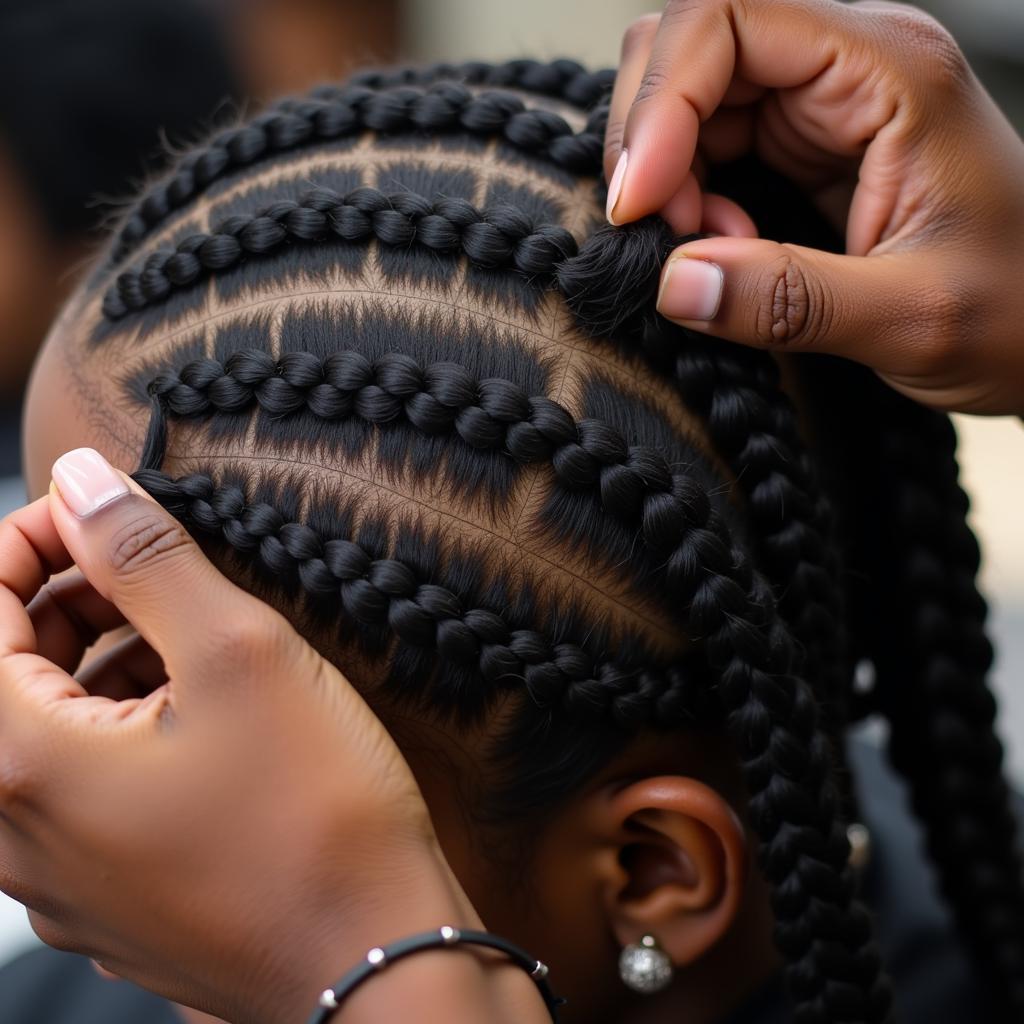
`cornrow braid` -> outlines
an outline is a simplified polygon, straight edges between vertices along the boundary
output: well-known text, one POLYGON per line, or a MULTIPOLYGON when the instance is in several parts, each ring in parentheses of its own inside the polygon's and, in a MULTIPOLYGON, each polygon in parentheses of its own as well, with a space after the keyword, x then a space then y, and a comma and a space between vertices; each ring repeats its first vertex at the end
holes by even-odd
POLYGON ((974 583, 981 555, 967 521, 968 501, 958 482, 955 431, 947 416, 920 407, 852 368, 827 367, 829 392, 844 397, 827 415, 842 419, 851 408, 872 408, 878 415, 875 428, 854 439, 841 424, 833 426, 845 445, 872 452, 871 460, 851 458, 847 465, 856 468, 851 486, 859 492, 866 512, 856 517, 862 561, 852 563, 870 579, 870 589, 860 597, 867 635, 861 641, 876 670, 874 701, 890 723, 890 755, 895 767, 908 780, 913 807, 923 824, 930 858, 936 866, 939 884, 1002 1020, 1024 1019, 1024 877, 1010 792, 1002 771, 1002 748, 995 732, 996 701, 986 681, 993 653, 984 628, 987 608, 974 583))
POLYGON ((464 254, 474 266, 493 269, 506 266, 532 278, 554 274, 559 264, 578 250, 573 234, 557 224, 538 224, 514 206, 500 203, 482 211, 463 199, 438 197, 433 200, 406 190, 387 194, 365 185, 342 196, 328 188, 315 188, 304 193, 299 201, 280 200, 252 216, 238 215, 227 218, 210 234, 197 233, 184 239, 172 250, 159 250, 150 254, 139 269, 122 272, 103 298, 103 313, 110 321, 167 298, 173 291, 196 283, 204 274, 223 272, 237 265, 244 257, 272 255, 288 243, 317 244, 333 239, 359 243, 375 240, 390 246, 421 246, 436 253, 464 254))
MULTIPOLYGON (((484 62, 469 62, 458 64, 439 63, 419 68, 373 69, 355 73, 350 79, 352 83, 376 89, 385 89, 405 85, 423 85, 442 79, 451 79, 469 84, 510 88, 556 99, 588 111, 611 93, 615 78, 615 69, 588 70, 573 60, 559 59, 549 62, 520 59, 496 65, 484 62)), ((337 88, 329 86, 316 90, 316 94, 328 93, 337 88)))
POLYGON ((523 687, 536 706, 583 719, 610 719, 615 726, 632 731, 649 726, 677 725, 694 717, 701 698, 694 690, 693 675, 677 665, 662 669, 625 669, 608 660, 599 660, 576 644, 553 641, 538 630, 512 629, 500 613, 486 608, 465 608, 458 596, 446 587, 420 580, 415 569, 394 558, 375 558, 353 539, 325 538, 306 523, 288 521, 268 502, 249 504, 241 488, 232 485, 217 487, 209 476, 197 474, 175 479, 154 470, 139 470, 133 478, 191 530, 225 539, 233 550, 258 560, 262 567, 279 577, 297 578, 304 593, 315 599, 335 598, 346 616, 363 625, 387 625, 404 644, 434 652, 449 662, 474 668, 493 693, 523 687))
POLYGON ((306 97, 284 99, 245 124, 219 132, 204 147, 185 156, 170 177, 156 184, 129 213, 112 248, 111 263, 120 262, 157 225, 223 175, 277 154, 357 135, 367 130, 391 134, 413 132, 437 134, 459 132, 498 138, 528 153, 540 155, 571 172, 599 176, 608 106, 592 110, 582 130, 576 134, 564 118, 550 110, 528 108, 520 96, 492 91, 476 93, 457 82, 441 81, 427 87, 403 85, 384 92, 356 82, 333 88, 323 88, 306 97))

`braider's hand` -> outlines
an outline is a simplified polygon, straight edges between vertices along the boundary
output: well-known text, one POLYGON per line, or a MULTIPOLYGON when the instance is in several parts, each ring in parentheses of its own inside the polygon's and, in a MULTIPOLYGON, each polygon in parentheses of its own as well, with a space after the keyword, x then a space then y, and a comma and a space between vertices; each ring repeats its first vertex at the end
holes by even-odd
POLYGON ((177 522, 88 449, 78 451, 55 466, 56 491, 0 522, 0 888, 30 908, 35 931, 49 944, 87 954, 108 969, 167 996, 233 1020, 270 1024, 303 1019, 320 992, 373 944, 450 922, 480 925, 444 860, 419 789, 397 746, 353 688, 306 644, 282 617, 220 576, 177 522), (128 619, 142 637, 72 677, 87 646, 128 619), (81 569, 51 580, 76 562, 81 569))
POLYGON ((951 36, 930 17, 910 7, 871 0, 847 5, 827 0, 670 0, 663 15, 640 20, 627 32, 610 114, 605 167, 610 182, 609 219, 618 224, 660 211, 679 233, 707 230, 735 236, 696 241, 675 250, 663 270, 659 310, 683 325, 756 347, 827 352, 866 363, 898 390, 934 407, 995 414, 1024 412, 1024 144, 980 85, 951 36), (846 256, 756 239, 738 208, 719 197, 702 196, 696 182, 705 161, 729 161, 750 151, 795 182, 846 232, 846 256))

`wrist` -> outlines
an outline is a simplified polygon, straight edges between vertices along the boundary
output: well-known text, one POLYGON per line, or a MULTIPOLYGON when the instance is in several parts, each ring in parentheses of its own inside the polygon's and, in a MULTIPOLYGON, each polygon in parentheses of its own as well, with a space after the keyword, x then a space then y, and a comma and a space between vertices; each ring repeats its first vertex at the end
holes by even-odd
POLYGON ((330 1020, 330 1024, 375 1024, 382 1020, 414 1021, 418 1024, 543 1024, 550 1021, 550 1015, 534 983, 526 972, 502 954, 475 946, 463 945, 447 949, 422 951, 397 962, 369 978, 349 995, 330 1020))
MULTIPOLYGON (((363 959, 370 948, 387 944, 415 933, 429 931, 448 924, 459 928, 479 929, 483 927, 478 915, 448 865, 436 842, 394 858, 380 859, 358 881, 347 871, 344 888, 331 892, 309 913, 297 919, 289 934, 283 934, 279 946, 283 961, 293 964, 283 972, 288 980, 267 996, 266 1012, 258 1017, 269 1024, 302 1024, 312 1011, 321 992, 333 985, 344 972, 363 959)), ((439 954, 424 954, 432 960, 439 954)))

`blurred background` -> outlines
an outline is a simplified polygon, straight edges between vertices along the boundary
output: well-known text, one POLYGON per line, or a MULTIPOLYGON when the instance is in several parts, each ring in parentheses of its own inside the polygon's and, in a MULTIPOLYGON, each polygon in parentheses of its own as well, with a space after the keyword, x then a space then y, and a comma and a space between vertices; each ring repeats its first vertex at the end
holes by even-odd
MULTIPOLYGON (((0 0, 0 516, 23 502, 19 444, 20 401, 31 362, 51 320, 89 256, 103 223, 148 175, 161 170, 164 153, 201 138, 212 125, 278 95, 342 76, 361 65, 409 61, 571 57, 595 67, 615 65, 622 32, 633 18, 658 8, 657 0, 516 0, 376 0, 371 4, 347 0, 0 0)), ((1013 773, 1024 785, 1024 536, 1016 503, 1024 498, 1024 427, 1019 420, 957 417, 965 479, 974 499, 974 524, 987 554, 982 580, 992 604, 999 659, 995 681, 1003 702, 1003 729, 1013 773)), ((919 0, 953 31, 981 78, 1019 129, 1024 133, 1024 0, 919 0)), ((33 941, 21 909, 0 895, 0 962, 33 941)))

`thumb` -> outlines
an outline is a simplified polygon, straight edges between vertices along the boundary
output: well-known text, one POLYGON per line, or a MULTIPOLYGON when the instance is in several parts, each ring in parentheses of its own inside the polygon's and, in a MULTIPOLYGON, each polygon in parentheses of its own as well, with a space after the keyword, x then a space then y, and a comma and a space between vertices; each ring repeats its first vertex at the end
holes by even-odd
POLYGON ((836 255, 800 246, 750 238, 718 237, 693 241, 671 253, 662 271, 657 310, 667 318, 686 327, 754 347, 828 353, 863 362, 882 374, 913 375, 921 371, 922 349, 941 304, 939 287, 929 285, 927 258, 908 252, 863 256, 836 255))
POLYGON ((94 588, 121 611, 165 663, 169 676, 185 678, 193 674, 188 669, 205 664, 223 664, 222 654, 211 662, 214 645, 223 646, 226 632, 231 630, 232 648, 245 647, 245 638, 267 638, 275 633, 269 620, 277 617, 272 610, 231 583, 211 564, 181 524, 93 449, 83 448, 65 454, 53 465, 50 501, 53 522, 68 551, 94 588))

